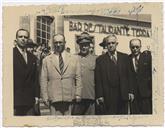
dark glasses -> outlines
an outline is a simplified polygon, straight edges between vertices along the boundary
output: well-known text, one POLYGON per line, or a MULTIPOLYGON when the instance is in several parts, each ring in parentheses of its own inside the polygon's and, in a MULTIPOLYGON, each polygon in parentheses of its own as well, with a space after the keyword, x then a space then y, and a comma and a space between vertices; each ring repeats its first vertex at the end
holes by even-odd
POLYGON ((107 45, 112 44, 116 44, 116 42, 107 42, 107 45))

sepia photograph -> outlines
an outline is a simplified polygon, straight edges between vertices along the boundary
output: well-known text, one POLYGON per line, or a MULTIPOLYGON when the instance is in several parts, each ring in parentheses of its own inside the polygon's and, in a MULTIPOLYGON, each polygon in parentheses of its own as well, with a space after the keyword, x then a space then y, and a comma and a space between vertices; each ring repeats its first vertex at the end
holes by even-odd
POLYGON ((142 126, 163 125, 163 117, 164 113, 163 106, 163 29, 163 3, 156 3, 147 2, 145 3, 130 3, 70 4, 24 5, 3 5, 2 27, 3 35, 3 90, 3 125, 6 126, 91 126, 142 126))

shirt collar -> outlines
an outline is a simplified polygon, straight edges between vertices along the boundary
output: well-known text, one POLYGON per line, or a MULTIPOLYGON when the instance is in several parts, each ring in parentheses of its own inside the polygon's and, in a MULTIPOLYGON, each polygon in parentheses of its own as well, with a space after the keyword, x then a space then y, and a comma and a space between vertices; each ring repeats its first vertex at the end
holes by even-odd
MULTIPOLYGON (((139 61, 139 59, 140 55, 139 53, 136 57, 139 61)), ((135 58, 135 56, 132 57, 135 58)))
POLYGON ((91 54, 90 53, 85 56, 82 56, 79 52, 78 55, 82 58, 86 58, 90 56, 91 54))
MULTIPOLYGON (((64 59, 65 55, 66 54, 68 53, 64 50, 61 54, 64 59)), ((59 54, 54 53, 54 56, 55 54, 58 58, 59 56, 59 54)))
POLYGON ((110 57, 112 56, 116 56, 114 57, 117 58, 117 51, 115 51, 114 54, 111 54, 109 51, 108 54, 110 57))
POLYGON ((24 49, 22 49, 18 46, 16 46, 20 53, 23 54, 23 52, 26 53, 26 50, 24 49))

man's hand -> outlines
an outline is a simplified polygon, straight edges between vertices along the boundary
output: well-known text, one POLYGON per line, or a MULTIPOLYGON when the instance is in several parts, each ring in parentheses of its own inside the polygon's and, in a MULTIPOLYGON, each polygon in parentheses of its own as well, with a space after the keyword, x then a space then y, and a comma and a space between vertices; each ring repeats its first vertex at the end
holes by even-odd
POLYGON ((43 100, 43 102, 48 108, 50 106, 50 102, 47 100, 43 100))
POLYGON ((81 97, 80 96, 76 96, 76 102, 80 102, 81 101, 81 97))
POLYGON ((129 100, 132 102, 134 99, 134 94, 130 93, 129 94, 129 100))
POLYGON ((99 106, 99 104, 104 102, 104 98, 102 97, 100 97, 96 99, 96 102, 99 106))
POLYGON ((35 97, 35 104, 39 104, 39 98, 37 97, 35 97))

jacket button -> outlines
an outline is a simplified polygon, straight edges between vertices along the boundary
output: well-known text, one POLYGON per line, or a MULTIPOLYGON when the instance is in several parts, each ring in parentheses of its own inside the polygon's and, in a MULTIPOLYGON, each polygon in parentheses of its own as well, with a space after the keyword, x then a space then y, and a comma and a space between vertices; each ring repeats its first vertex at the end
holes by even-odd
POLYGON ((63 79, 62 77, 61 80, 63 79))

